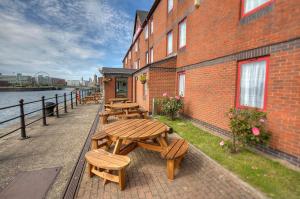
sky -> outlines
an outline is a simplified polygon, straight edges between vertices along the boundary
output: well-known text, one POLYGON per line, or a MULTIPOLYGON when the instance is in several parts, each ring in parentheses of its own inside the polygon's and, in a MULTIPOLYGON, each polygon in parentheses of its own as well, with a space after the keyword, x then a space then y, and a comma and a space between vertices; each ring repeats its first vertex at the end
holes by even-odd
POLYGON ((149 10, 154 0, 0 0, 0 73, 5 74, 13 74, 20 73, 34 76, 39 72, 45 72, 53 77, 58 77, 70 80, 81 79, 81 77, 87 79, 95 74, 99 75, 98 67, 122 67, 122 60, 131 42, 136 9, 145 10, 149 10))

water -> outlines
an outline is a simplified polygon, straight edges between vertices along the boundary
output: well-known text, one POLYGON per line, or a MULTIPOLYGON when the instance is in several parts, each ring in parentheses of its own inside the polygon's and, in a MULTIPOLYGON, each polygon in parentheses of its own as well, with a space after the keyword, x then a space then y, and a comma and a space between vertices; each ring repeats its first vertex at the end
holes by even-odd
MULTIPOLYGON (((14 92, 0 92, 0 108, 3 107, 19 104, 19 99, 24 99, 24 103, 32 101, 40 100, 42 96, 45 96, 45 98, 51 98, 55 96, 55 94, 62 95, 65 93, 69 95, 72 90, 68 89, 64 90, 60 90, 42 91, 36 91, 14 92)), ((16 107, 3 110, 0 110, 0 122, 20 115, 20 110, 19 106, 16 107)), ((41 109, 42 107, 42 102, 36 102, 38 103, 27 104, 29 105, 24 105, 24 110, 25 114, 35 110, 41 109)), ((20 122, 19 118, 10 122, 2 124, 0 124, 0 129, 13 124, 18 123, 20 122)), ((25 117, 31 117, 37 115, 41 115, 43 111, 38 111, 38 112, 31 114, 25 117)), ((46 100, 46 102, 55 102, 55 98, 50 100, 46 100)), ((59 102, 63 102, 63 97, 61 97, 60 99, 59 97, 59 102)), ((70 96, 68 96, 67 99, 70 99, 70 96)))

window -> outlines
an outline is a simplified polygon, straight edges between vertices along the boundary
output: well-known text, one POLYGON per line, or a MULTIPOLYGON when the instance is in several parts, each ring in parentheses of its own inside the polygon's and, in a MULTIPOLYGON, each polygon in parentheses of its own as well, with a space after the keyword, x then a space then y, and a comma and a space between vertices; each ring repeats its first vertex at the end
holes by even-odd
POLYGON ((168 9, 168 13, 172 11, 173 7, 173 0, 168 0, 168 7, 167 5, 168 9))
POLYGON ((131 59, 131 51, 129 51, 128 59, 131 59))
POLYGON ((186 19, 183 20, 183 21, 179 23, 179 48, 185 47, 186 45, 186 19))
POLYGON ((178 94, 183 97, 184 97, 185 93, 185 73, 179 73, 178 76, 178 94))
POLYGON ((145 58, 146 56, 146 64, 148 64, 149 60, 149 55, 147 50, 146 54, 145 58))
POLYGON ((150 34, 153 34, 154 28, 153 30, 154 27, 153 20, 152 18, 150 25, 150 34))
POLYGON ((135 52, 139 51, 138 50, 138 39, 135 44, 135 52))
POLYGON ((273 0, 242 0, 242 17, 246 15, 248 15, 256 11, 261 8, 270 4, 273 0))
POLYGON ((167 55, 171 54, 173 51, 173 40, 172 31, 170 31, 167 35, 167 55))
POLYGON ((145 35, 145 39, 148 39, 148 23, 145 27, 145 31, 144 29, 145 33, 144 31, 145 35))
POLYGON ((134 69, 138 69, 138 62, 136 60, 134 63, 134 69))
POLYGON ((146 97, 148 93, 148 83, 147 82, 143 84, 143 93, 144 97, 146 97))
POLYGON ((154 53, 153 55, 154 51, 153 53, 153 46, 150 50, 150 63, 153 63, 154 57, 154 53))
POLYGON ((138 59, 137 64, 137 69, 141 68, 140 67, 140 59, 138 59))
POLYGON ((238 76, 237 99, 237 107, 252 107, 261 109, 265 110, 266 98, 266 90, 267 70, 269 62, 269 57, 263 57, 253 60, 247 60, 239 63, 238 70, 238 76))

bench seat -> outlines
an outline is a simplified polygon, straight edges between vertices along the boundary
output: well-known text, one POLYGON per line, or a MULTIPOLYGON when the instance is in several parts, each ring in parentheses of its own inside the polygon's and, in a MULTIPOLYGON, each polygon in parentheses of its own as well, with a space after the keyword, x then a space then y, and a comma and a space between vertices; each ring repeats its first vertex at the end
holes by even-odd
POLYGON ((91 149, 96 149, 100 148, 104 146, 106 146, 106 149, 108 149, 111 144, 111 141, 110 141, 108 136, 105 131, 99 131, 95 133, 91 138, 92 140, 91 149))
POLYGON ((126 156, 122 155, 118 155, 112 154, 104 150, 100 149, 96 149, 88 152, 85 155, 85 157, 89 167, 89 174, 91 178, 94 175, 96 175, 106 180, 107 180, 118 183, 122 191, 125 187, 125 168, 129 165, 130 161, 130 158, 126 156), (110 173, 111 172, 107 170, 118 171, 118 175, 114 175, 110 173))
POLYGON ((179 166, 181 161, 187 152, 189 147, 188 142, 183 139, 174 139, 176 140, 172 140, 169 146, 163 151, 161 153, 162 158, 167 159, 167 173, 168 179, 173 180, 174 178, 175 169, 180 167, 179 166))

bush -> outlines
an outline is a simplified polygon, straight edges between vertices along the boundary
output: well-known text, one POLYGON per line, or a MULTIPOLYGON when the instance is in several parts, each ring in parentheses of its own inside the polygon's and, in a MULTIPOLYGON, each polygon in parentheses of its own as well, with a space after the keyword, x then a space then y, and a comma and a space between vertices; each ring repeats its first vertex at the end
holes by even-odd
POLYGON ((253 145, 260 144, 267 145, 270 135, 267 131, 265 125, 266 127, 266 113, 253 109, 241 109, 243 110, 235 109, 230 109, 228 114, 230 121, 230 127, 232 134, 232 143, 230 146, 232 152, 236 152, 242 147, 246 145, 253 145))
POLYGON ((183 108, 183 101, 181 97, 179 96, 171 97, 167 96, 167 93, 165 93, 164 92, 163 97, 165 97, 160 100, 161 108, 162 112, 170 117, 171 120, 174 120, 175 118, 175 117, 179 111, 180 110, 183 108))

